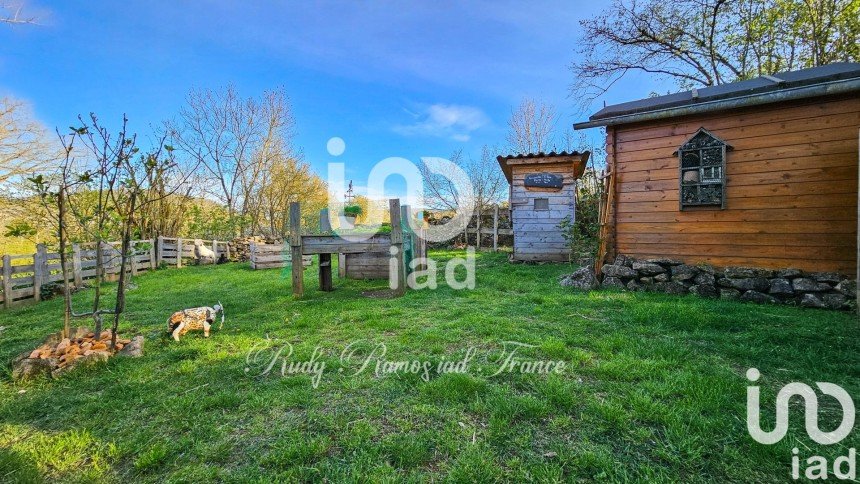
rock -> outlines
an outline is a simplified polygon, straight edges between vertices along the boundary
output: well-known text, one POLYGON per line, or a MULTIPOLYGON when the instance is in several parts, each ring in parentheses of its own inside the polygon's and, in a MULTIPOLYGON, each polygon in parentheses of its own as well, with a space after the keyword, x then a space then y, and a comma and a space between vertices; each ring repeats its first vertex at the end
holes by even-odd
POLYGON ((776 276, 780 278, 792 279, 795 278, 800 277, 804 274, 801 270, 792 268, 781 270, 777 272, 776 276))
POLYGON ((673 259, 665 258, 653 258, 651 259, 647 259, 645 262, 653 264, 666 265, 671 266, 683 264, 683 261, 673 259))
POLYGON ((814 273, 810 273, 809 276, 819 282, 824 283, 837 284, 846 278, 839 273, 829 272, 816 272, 814 273))
POLYGON ((841 294, 825 294, 822 299, 825 306, 830 309, 841 309, 845 304, 847 298, 841 294))
POLYGON ((702 264, 697 264, 696 267, 702 272, 707 273, 712 275, 716 274, 716 269, 712 266, 709 264, 700 263, 702 264))
POLYGON ((793 295, 794 293, 791 283, 788 279, 784 278, 773 278, 770 282, 769 294, 773 295, 777 295, 784 296, 793 295))
POLYGON ((676 281, 686 281, 695 278, 699 271, 693 266, 682 264, 681 265, 673 266, 671 269, 672 279, 676 281))
POLYGON ((633 263, 634 263, 634 259, 624 255, 617 255, 615 261, 614 260, 614 265, 616 265, 628 267, 632 267, 633 263))
POLYGON ((606 276, 603 280, 601 285, 603 288, 607 288, 624 289, 625 286, 621 279, 616 277, 606 276))
POLYGON ((655 282, 666 282, 670 280, 670 276, 666 273, 661 273, 663 274, 658 274, 653 278, 655 282))
POLYGON ((639 277, 639 282, 643 284, 649 285, 654 283, 654 279, 651 277, 641 277, 640 279, 639 277))
POLYGON ((817 296, 813 294, 807 293, 802 296, 800 303, 800 305, 804 307, 817 308, 824 308, 826 307, 822 300, 817 296))
POLYGON ((630 278, 637 277, 637 272, 633 269, 625 266, 613 265, 605 264, 601 269, 602 274, 609 277, 624 278, 630 278))
POLYGON ((647 262, 634 262, 632 265, 632 269, 639 272, 642 276, 652 276, 658 274, 665 273, 666 269, 659 265, 655 263, 647 262))
POLYGON ((666 294, 679 295, 687 294, 688 288, 682 284, 674 281, 669 282, 660 282, 655 285, 655 290, 666 293, 666 294))
MULTIPOLYGON (((118 354, 123 356, 134 357, 139 357, 143 356, 143 352, 144 338, 141 334, 131 339, 132 340, 121 349, 118 354)), ((591 274, 590 268, 582 268, 584 269, 588 269, 591 274)), ((591 275, 594 279, 593 273, 591 275)))
POLYGON ((16 381, 21 381, 28 380, 44 376, 50 376, 54 365, 51 359, 31 358, 19 358, 14 361, 12 366, 12 379, 16 381))
POLYGON ((718 279, 717 284, 722 287, 728 288, 732 288, 733 286, 732 280, 724 277, 718 279))
POLYGON ((642 289, 642 286, 634 280, 630 280, 627 284, 626 286, 627 290, 632 291, 638 291, 642 289))
POLYGON ((750 278, 769 278, 774 277, 774 271, 762 269, 739 267, 728 267, 724 269, 723 273, 726 277, 731 279, 750 278))
POLYGON ((738 299, 741 295, 740 291, 730 288, 720 288, 719 290, 720 294, 720 298, 725 299, 738 299))
MULTIPOLYGON (((597 284, 597 280, 591 267, 581 267, 574 272, 565 276, 560 279, 560 284, 565 287, 572 287, 576 289, 581 289, 586 290, 594 288, 597 284)), ((130 342, 129 344, 124 350, 131 346, 130 342)))
POLYGON ((714 285, 710 284, 697 284, 699 285, 694 285, 689 288, 689 292, 705 298, 716 298, 720 297, 720 292, 714 285))
POLYGON ((767 279, 759 277, 752 277, 754 278, 736 279, 731 279, 732 288, 733 287, 741 291, 749 291, 762 292, 768 291, 770 287, 770 283, 767 279))
POLYGON ((760 304, 774 304, 778 302, 775 298, 764 293, 753 290, 748 290, 741 295, 740 299, 743 301, 747 301, 754 302, 760 304))
POLYGON ((694 278, 693 282, 697 285, 709 285, 713 286, 716 282, 716 279, 713 273, 701 272, 694 278))
POLYGON ((828 284, 816 282, 816 281, 810 278, 797 278, 792 281, 792 285, 793 289, 797 292, 821 292, 830 290, 831 288, 828 284))
POLYGON ((856 281, 848 280, 844 280, 837 284, 835 288, 838 291, 842 294, 850 298, 852 297, 856 297, 857 285, 856 281))

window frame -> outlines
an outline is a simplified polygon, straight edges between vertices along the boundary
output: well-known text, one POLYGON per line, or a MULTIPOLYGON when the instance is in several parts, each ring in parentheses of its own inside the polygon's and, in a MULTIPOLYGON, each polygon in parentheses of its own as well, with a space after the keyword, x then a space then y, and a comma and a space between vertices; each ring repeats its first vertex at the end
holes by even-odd
POLYGON ((726 163, 727 153, 732 147, 702 127, 700 128, 679 147, 673 154, 678 156, 678 177, 679 211, 684 211, 688 209, 701 207, 710 208, 718 207, 722 210, 726 208, 726 163), (693 203, 685 202, 683 198, 684 187, 694 186, 700 187, 710 185, 720 185, 720 203, 693 203), (704 134, 716 142, 720 146, 714 146, 684 149, 684 147, 700 134, 704 134), (713 165, 703 165, 703 151, 716 149, 720 148, 720 163, 713 165), (698 166, 684 168, 683 163, 684 154, 691 152, 698 153, 698 166), (719 168, 720 174, 719 179, 709 178, 705 182, 705 169, 719 168), (693 183, 685 183, 684 178, 685 172, 698 172, 698 181, 693 183))
POLYGON ((532 207, 533 211, 549 211, 549 198, 543 197, 537 197, 533 198, 533 205, 532 207), (546 208, 538 208, 538 201, 545 201, 546 203, 546 208))

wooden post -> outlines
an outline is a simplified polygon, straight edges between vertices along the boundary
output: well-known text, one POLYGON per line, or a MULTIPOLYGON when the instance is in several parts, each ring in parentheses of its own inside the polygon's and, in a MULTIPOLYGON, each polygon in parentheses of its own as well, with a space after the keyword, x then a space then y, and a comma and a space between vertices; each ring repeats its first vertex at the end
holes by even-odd
POLYGON ((72 268, 75 288, 80 290, 83 286, 82 264, 81 259, 81 249, 79 245, 73 242, 72 247, 72 268))
POLYGON ((481 219, 483 206, 479 206, 477 211, 476 224, 476 250, 480 252, 481 244, 481 219))
POLYGON ((225 251, 226 259, 229 263, 230 257, 230 242, 228 241, 226 242, 225 243, 225 251))
POLYGON ((150 263, 150 270, 154 270, 157 268, 156 251, 156 239, 149 239, 150 247, 149 251, 150 263))
POLYGON ((498 252, 498 233, 499 211, 499 207, 497 203, 494 207, 493 230, 493 250, 498 252))
POLYGON ((39 302, 41 299, 41 287, 46 280, 47 260, 47 252, 44 244, 37 244, 37 250, 33 257, 34 264, 33 281, 33 297, 35 302, 39 302))
POLYGON ((400 203, 399 199, 389 199, 391 230, 390 238, 391 242, 391 256, 395 258, 396 262, 396 280, 392 288, 396 296, 401 296, 405 294, 405 272, 403 248, 403 233, 401 225, 400 208, 400 203))
POLYGON ((213 239, 212 244, 212 251, 213 249, 214 257, 213 264, 217 264, 218 260, 218 250, 217 246, 218 242, 216 239, 213 239))
POLYGON ((162 263, 163 258, 164 242, 164 237, 160 235, 157 238, 157 248, 156 265, 160 267, 162 263))
POLYGON ((302 241, 301 228, 301 211, 299 202, 291 202, 290 207, 290 235, 293 295, 297 298, 301 298, 304 292, 303 279, 302 241))
POLYGON ((3 284, 4 304, 7 309, 12 306, 12 272, 11 259, 9 255, 3 255, 3 284))
POLYGON ((346 268, 347 270, 346 261, 346 255, 338 252, 338 277, 342 278, 346 277, 346 268))
POLYGON ((130 241, 129 249, 131 253, 127 255, 130 263, 131 274, 133 277, 138 275, 138 256, 136 246, 138 241, 130 241))
POLYGON ((250 242, 249 245, 249 261, 251 269, 254 270, 256 269, 256 261, 255 263, 256 255, 256 243, 254 242, 250 242))
POLYGON ((182 265, 183 245, 181 237, 177 237, 176 240, 177 240, 176 247, 177 247, 176 252, 176 267, 181 269, 182 265))
POLYGON ((404 234, 403 247, 404 255, 403 253, 404 269, 405 273, 407 276, 412 272, 411 267, 411 263, 415 255, 414 246, 415 248, 415 237, 410 224, 411 210, 409 205, 403 205, 400 212, 401 216, 402 233, 404 234))
MULTIPOLYGON (((319 264, 318 272, 319 276, 320 290, 328 292, 334 290, 332 278, 332 258, 330 253, 328 254, 319 254, 318 260, 319 264)), ((329 234, 332 230, 330 221, 328 208, 323 208, 320 212, 320 232, 323 234, 329 234)))

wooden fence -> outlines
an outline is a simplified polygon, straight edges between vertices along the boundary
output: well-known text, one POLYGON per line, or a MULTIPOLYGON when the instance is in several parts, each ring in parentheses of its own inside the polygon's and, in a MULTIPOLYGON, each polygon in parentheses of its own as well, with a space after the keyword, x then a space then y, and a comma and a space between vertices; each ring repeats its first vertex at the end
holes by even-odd
MULTIPOLYGON (((43 285, 63 282, 58 252, 48 252, 44 244, 38 244, 36 253, 28 255, 3 255, 2 260, 2 293, 0 293, 0 303, 5 309, 29 302, 41 302, 43 285)), ((131 242, 132 256, 129 261, 129 272, 133 275, 146 271, 153 270, 164 264, 180 267, 194 259, 194 239, 159 237, 155 239, 135 240, 131 242)), ((84 282, 95 278, 97 253, 95 243, 73 244, 67 258, 67 280, 77 288, 83 287, 84 282)), ((109 281, 117 278, 120 270, 121 254, 119 242, 104 242, 101 250, 105 279, 109 281)), ((203 243, 216 253, 216 261, 223 252, 229 259, 229 246, 225 241, 207 240, 203 243)))
MULTIPOLYGON (((291 250, 289 244, 264 244, 250 243, 250 268, 257 269, 282 268, 290 265, 292 260, 291 250)), ((307 267, 312 264, 312 256, 308 255, 302 257, 303 266, 307 267)))

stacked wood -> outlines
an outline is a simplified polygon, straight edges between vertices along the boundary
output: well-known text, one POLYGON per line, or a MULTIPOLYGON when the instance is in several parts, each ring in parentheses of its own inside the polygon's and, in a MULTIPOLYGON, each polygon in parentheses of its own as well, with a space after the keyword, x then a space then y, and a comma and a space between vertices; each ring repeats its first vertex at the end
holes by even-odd
POLYGON ((35 349, 30 354, 28 358, 48 360, 52 362, 56 370, 65 368, 80 358, 94 356, 106 359, 130 343, 129 339, 118 338, 114 353, 109 347, 111 336, 110 331, 102 331, 100 340, 96 340, 94 332, 89 332, 80 337, 65 338, 54 345, 47 343, 35 349))
POLYGON ((238 237, 229 242, 230 249, 231 261, 242 262, 247 262, 251 260, 251 243, 263 245, 280 244, 279 240, 269 237, 256 235, 254 236, 248 236, 238 237))

